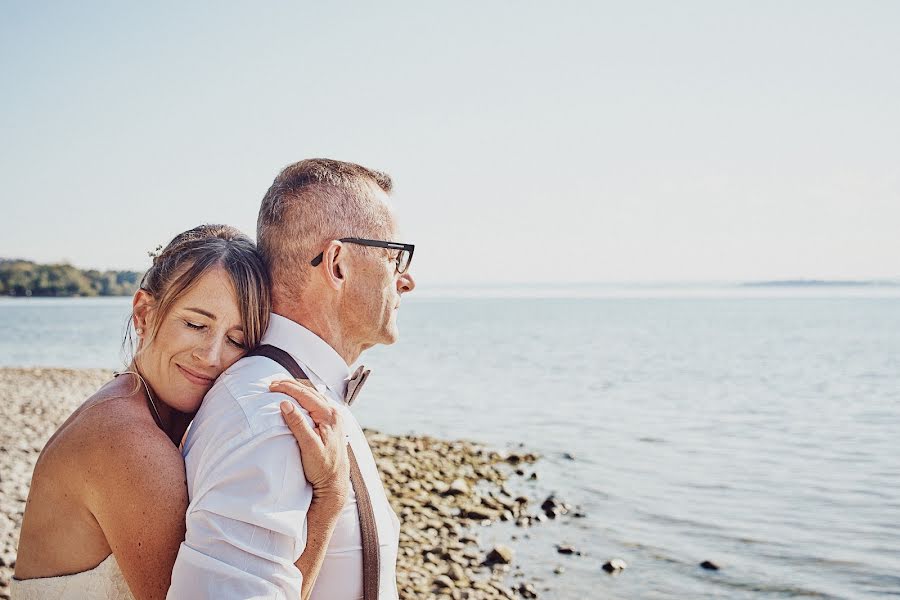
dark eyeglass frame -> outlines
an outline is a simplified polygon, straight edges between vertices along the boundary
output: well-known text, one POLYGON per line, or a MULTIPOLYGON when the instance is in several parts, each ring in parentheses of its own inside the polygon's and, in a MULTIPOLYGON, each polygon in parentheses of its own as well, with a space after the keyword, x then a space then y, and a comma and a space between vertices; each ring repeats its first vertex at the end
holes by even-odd
MULTIPOLYGON (((342 238, 338 241, 366 246, 398 250, 400 251, 395 260, 395 269, 398 274, 402 274, 406 272, 411 264, 413 256, 415 245, 389 241, 375 240, 359 238, 342 238), (404 252, 408 253, 409 257, 405 262, 405 266, 401 269, 404 252)), ((311 266, 316 267, 323 262, 324 254, 324 250, 311 261, 311 266)))

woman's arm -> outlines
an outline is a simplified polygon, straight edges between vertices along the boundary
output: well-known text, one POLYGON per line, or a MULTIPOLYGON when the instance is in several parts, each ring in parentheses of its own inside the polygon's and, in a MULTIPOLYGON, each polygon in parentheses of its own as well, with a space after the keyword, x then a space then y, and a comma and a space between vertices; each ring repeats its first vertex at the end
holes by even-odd
POLYGON ((306 410, 316 425, 314 430, 290 401, 281 402, 282 415, 297 440, 300 451, 304 473, 313 488, 313 500, 307 515, 307 542, 303 552, 295 564, 303 575, 302 590, 302 600, 308 600, 324 559, 327 547, 340 513, 347 499, 349 484, 349 461, 347 455, 345 439, 339 413, 316 390, 297 381, 273 382, 270 389, 290 396, 306 410))
POLYGON ((307 600, 310 596, 316 580, 323 563, 328 545, 344 502, 331 498, 319 498, 314 496, 313 501, 307 513, 307 542, 303 552, 294 565, 303 573, 301 600, 307 600))
POLYGON ((132 593, 139 600, 164 600, 170 584, 172 569, 185 533, 185 514, 188 504, 184 464, 179 452, 161 431, 148 433, 147 427, 120 422, 105 431, 92 445, 92 459, 85 473, 85 504, 99 524, 132 593))

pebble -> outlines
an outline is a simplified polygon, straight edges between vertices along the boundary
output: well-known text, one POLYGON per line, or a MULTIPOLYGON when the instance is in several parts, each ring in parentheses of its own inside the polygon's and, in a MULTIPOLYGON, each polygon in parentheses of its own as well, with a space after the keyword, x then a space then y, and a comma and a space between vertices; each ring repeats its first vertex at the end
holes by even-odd
POLYGON ((572 555, 581 556, 582 552, 569 545, 557 545, 557 553, 565 555, 572 555))
POLYGON ((470 489, 468 485, 464 479, 457 478, 450 484, 447 493, 454 495, 470 495, 470 489))
POLYGON ((504 564, 508 564, 512 562, 514 557, 514 553, 512 549, 504 545, 497 545, 488 553, 487 562, 491 564, 499 563, 504 564))
POLYGON ((711 570, 719 570, 720 568, 717 564, 711 561, 707 560, 706 560, 702 562, 698 565, 704 569, 711 570))
POLYGON ((627 564, 624 560, 616 558, 606 562, 602 566, 603 570, 609 573, 616 573, 621 571, 627 568, 627 564))

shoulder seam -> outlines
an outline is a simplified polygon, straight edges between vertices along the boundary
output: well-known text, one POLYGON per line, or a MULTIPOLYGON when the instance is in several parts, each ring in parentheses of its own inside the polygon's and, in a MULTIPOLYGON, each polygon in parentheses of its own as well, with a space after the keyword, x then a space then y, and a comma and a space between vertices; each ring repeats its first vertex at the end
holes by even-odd
MULTIPOLYGON (((248 415, 245 406, 238 399, 237 395, 232 387, 232 382, 229 378, 222 381, 223 385, 228 391, 229 394, 240 410, 244 418, 247 428, 251 434, 251 438, 271 428, 254 433, 251 423, 250 415, 248 415)), ((266 357, 254 355, 242 358, 239 362, 247 361, 255 358, 265 360, 270 363, 275 367, 272 372, 259 378, 254 378, 246 383, 251 383, 259 381, 265 377, 283 374, 290 379, 290 374, 278 363, 266 357)))

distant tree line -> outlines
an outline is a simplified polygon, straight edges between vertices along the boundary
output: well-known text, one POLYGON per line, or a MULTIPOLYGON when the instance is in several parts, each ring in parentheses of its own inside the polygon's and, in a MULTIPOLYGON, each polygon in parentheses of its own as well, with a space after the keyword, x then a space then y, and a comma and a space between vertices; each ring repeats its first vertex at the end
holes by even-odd
POLYGON ((32 296, 55 297, 88 296, 123 296, 132 295, 138 287, 142 273, 133 271, 114 271, 82 270, 67 264, 53 264, 45 265, 23 260, 9 259, 0 259, 0 296, 32 296))

